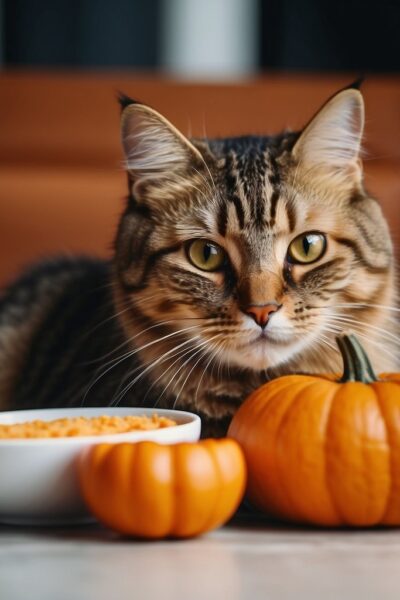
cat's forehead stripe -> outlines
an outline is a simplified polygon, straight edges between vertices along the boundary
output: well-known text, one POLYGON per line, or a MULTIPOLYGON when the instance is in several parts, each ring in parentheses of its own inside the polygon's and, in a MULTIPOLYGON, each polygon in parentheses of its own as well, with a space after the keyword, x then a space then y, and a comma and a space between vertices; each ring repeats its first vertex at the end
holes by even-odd
POLYGON ((245 224, 245 209, 242 203, 240 190, 239 189, 239 181, 240 173, 237 167, 237 156, 232 152, 227 156, 225 180, 227 191, 227 200, 233 203, 236 212, 239 229, 243 229, 245 224))
POLYGON ((296 209, 293 201, 290 197, 286 202, 286 212, 288 220, 289 230, 291 233, 295 230, 297 222, 297 220, 296 209))
POLYGON ((270 208, 270 219, 269 226, 272 228, 275 224, 276 215, 277 209, 277 204, 280 198, 280 183, 281 179, 279 170, 277 162, 273 154, 269 154, 269 169, 268 178, 270 183, 272 187, 272 193, 269 200, 270 208))
MULTIPOLYGON (((223 182, 226 193, 221 197, 216 221, 219 234, 225 237, 230 223, 229 216, 230 212, 229 204, 233 204, 236 218, 234 224, 235 230, 241 231, 248 228, 266 228, 273 229, 276 224, 278 205, 282 199, 281 192, 281 178, 279 165, 277 159, 283 147, 270 149, 267 145, 267 139, 254 141, 246 139, 237 142, 238 148, 230 147, 226 155, 223 170, 223 182)), ((290 231, 294 229, 296 221, 295 208, 291 205, 285 219, 288 223, 290 231)))

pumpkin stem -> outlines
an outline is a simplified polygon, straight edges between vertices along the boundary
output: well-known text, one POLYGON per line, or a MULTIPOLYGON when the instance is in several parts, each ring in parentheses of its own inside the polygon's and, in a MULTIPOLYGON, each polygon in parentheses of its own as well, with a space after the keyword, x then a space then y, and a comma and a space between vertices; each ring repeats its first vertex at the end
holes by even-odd
POLYGON ((338 336, 336 340, 343 359, 344 369, 340 382, 356 381, 366 383, 370 383, 378 381, 378 378, 375 374, 369 359, 365 351, 355 335, 350 334, 348 335, 338 336))

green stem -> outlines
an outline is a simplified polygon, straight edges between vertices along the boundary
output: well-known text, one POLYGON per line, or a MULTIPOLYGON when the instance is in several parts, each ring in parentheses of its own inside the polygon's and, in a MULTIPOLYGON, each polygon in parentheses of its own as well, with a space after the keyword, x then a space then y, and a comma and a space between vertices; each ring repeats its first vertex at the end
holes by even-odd
POLYGON ((340 382, 356 381, 366 383, 370 383, 378 381, 378 378, 375 374, 369 359, 365 351, 355 335, 350 334, 348 335, 338 336, 336 340, 343 359, 344 370, 340 382))

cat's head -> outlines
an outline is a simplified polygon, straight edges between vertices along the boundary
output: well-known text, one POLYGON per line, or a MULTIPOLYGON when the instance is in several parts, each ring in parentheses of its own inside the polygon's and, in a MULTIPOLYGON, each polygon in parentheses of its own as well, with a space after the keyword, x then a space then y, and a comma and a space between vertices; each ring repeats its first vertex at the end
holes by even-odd
POLYGON ((341 326, 336 315, 353 314, 337 307, 375 302, 384 287, 392 261, 391 242, 379 206, 364 191, 360 150, 364 119, 364 105, 360 90, 348 87, 330 98, 302 131, 267 137, 245 137, 211 140, 189 140, 159 113, 145 105, 124 99, 122 114, 122 137, 129 183, 129 199, 116 239, 116 270, 118 275, 120 307, 126 313, 123 321, 132 336, 145 329, 193 361, 215 357, 223 363, 258 371, 283 366, 305 351, 317 361, 321 353, 334 352, 334 336, 341 326))

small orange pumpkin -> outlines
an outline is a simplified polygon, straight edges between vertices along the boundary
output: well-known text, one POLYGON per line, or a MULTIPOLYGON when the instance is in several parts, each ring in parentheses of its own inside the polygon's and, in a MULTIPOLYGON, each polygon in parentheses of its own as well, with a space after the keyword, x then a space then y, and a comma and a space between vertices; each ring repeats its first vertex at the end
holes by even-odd
POLYGON ((244 494, 246 475, 245 461, 239 444, 228 438, 219 440, 209 439, 194 443, 182 443, 174 445, 163 445, 151 442, 112 444, 101 444, 94 446, 81 456, 79 467, 79 477, 83 495, 90 509, 101 522, 121 533, 146 538, 158 538, 171 537, 182 538, 194 536, 219 526, 228 520, 236 510, 244 494))
POLYGON ((349 335, 337 339, 344 363, 344 376, 338 381, 332 376, 323 377, 299 375, 284 376, 265 384, 249 396, 236 413, 231 423, 228 435, 240 442, 246 458, 248 470, 247 494, 250 501, 257 507, 269 513, 288 520, 332 526, 345 526, 400 525, 400 373, 384 374, 376 377, 366 354, 355 336, 349 335))

